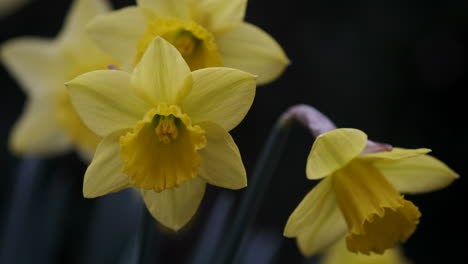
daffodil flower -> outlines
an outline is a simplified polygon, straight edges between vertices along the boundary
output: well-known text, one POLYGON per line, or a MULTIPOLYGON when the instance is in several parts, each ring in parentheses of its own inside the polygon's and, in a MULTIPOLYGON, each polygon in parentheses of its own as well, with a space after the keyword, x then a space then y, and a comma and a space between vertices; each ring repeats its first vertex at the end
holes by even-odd
POLYGON ((204 194, 206 183, 232 189, 239 189, 246 186, 246 175, 239 151, 228 131, 235 127, 245 116, 253 101, 255 90, 255 76, 235 69, 225 68, 207 68, 191 72, 182 56, 175 47, 158 36, 151 43, 140 61, 131 74, 125 71, 115 70, 105 70, 86 73, 67 83, 72 102, 85 123, 97 134, 104 137, 99 145, 92 161, 85 174, 83 189, 84 196, 92 198, 132 186, 140 189, 147 207, 153 216, 162 224, 174 230, 178 230, 188 222, 197 210, 204 194))
POLYGON ((76 0, 73 4, 67 17, 64 26, 56 39, 49 39, 34 37, 23 37, 11 40, 3 45, 1 51, 2 60, 6 67, 17 80, 27 95, 27 98, 22 115, 10 133, 10 149, 18 154, 39 155, 50 155, 64 152, 74 145, 85 154, 92 154, 100 139, 97 135, 90 131, 80 119, 71 104, 65 88, 64 83, 82 73, 92 70, 103 69, 115 61, 109 56, 103 53, 95 46, 85 31, 85 25, 95 16, 109 11, 109 4, 103 0, 76 0))
POLYGON ((440 161, 428 155, 429 149, 408 149, 394 148, 390 151, 369 153, 366 149, 367 135, 360 130, 352 129, 335 129, 317 137, 308 158, 306 172, 308 179, 324 179, 308 193, 289 218, 283 234, 288 237, 296 237, 298 245, 302 253, 307 256, 317 254, 341 238, 346 235, 347 250, 368 254, 372 252, 381 254, 387 249, 393 247, 396 242, 408 239, 414 231, 421 215, 417 207, 398 193, 419 193, 432 191, 445 187, 458 177, 457 174, 440 161))
POLYGON ((175 46, 186 60, 192 71, 207 67, 225 66, 240 69, 258 76, 257 84, 267 83, 277 78, 289 63, 288 59, 279 44, 269 35, 258 27, 243 21, 248 0, 137 0, 137 6, 127 7, 109 14, 97 17, 89 26, 89 31, 100 47, 116 58, 125 68, 129 69, 139 61, 146 48, 155 36, 161 36, 175 46))
POLYGON ((359 254, 355 254, 347 250, 346 246, 345 239, 341 239, 341 240, 328 249, 322 257, 319 264, 409 264, 411 263, 408 259, 404 257, 403 253, 400 247, 397 247, 386 250, 383 254, 373 254, 367 255, 359 254))

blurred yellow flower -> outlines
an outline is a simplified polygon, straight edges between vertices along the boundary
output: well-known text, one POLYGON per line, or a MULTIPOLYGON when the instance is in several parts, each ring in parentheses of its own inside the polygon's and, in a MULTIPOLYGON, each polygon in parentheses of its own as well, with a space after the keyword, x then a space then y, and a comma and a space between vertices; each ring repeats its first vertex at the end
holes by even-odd
POLYGON ((367 135, 358 129, 336 129, 318 136, 314 143, 307 162, 306 174, 309 179, 324 179, 308 193, 289 218, 283 234, 288 237, 296 237, 298 245, 302 253, 307 256, 319 253, 345 235, 348 250, 368 254, 372 252, 381 254, 387 249, 393 247, 396 242, 406 240, 414 231, 421 215, 417 207, 412 203, 404 199, 399 193, 418 193, 431 191, 445 187, 459 176, 440 161, 426 154, 429 149, 407 149, 395 148, 391 151, 372 153, 366 153, 367 135))
POLYGON ((140 61, 131 74, 124 71, 114 70, 93 71, 79 76, 67 84, 72 102, 85 123, 96 133, 104 137, 98 147, 95 155, 85 174, 83 192, 85 197, 96 197, 132 186, 140 189, 147 207, 151 213, 161 224, 174 230, 178 230, 188 222, 196 211, 204 194, 206 183, 232 189, 239 189, 246 186, 246 174, 239 151, 228 131, 235 127, 244 117, 252 104, 255 92, 255 76, 238 70, 227 68, 207 68, 192 72, 176 48, 160 37, 156 37, 151 43, 140 61))
POLYGON ((22 115, 10 133, 10 149, 17 154, 38 155, 48 155, 57 154, 67 150, 73 144, 83 153, 92 154, 100 139, 84 125, 73 108, 69 100, 64 83, 82 73, 92 70, 103 69, 113 62, 112 58, 99 50, 85 32, 85 25, 95 16, 106 12, 110 9, 106 0, 76 0, 71 7, 63 28, 55 40, 36 37, 22 37, 8 41, 2 46, 1 51, 2 60, 6 67, 17 80, 27 95, 27 98, 22 115))
POLYGON ((31 0, 0 0, 0 17, 7 15, 11 13, 18 8, 19 8, 31 0))
POLYGON ((391 249, 386 250, 383 254, 372 254, 368 255, 358 254, 353 253, 347 250, 345 240, 341 238, 341 240, 328 249, 325 253, 320 260, 319 264, 410 264, 411 262, 404 257, 399 246, 391 249))
POLYGON ((278 77, 289 63, 288 59, 279 44, 269 35, 258 27, 243 21, 248 0, 137 0, 137 6, 127 7, 109 14, 98 17, 92 21, 88 27, 89 31, 100 47, 116 58, 128 69, 139 61, 146 48, 155 36, 161 36, 175 46, 185 59, 192 70, 208 67, 223 66, 235 68, 252 73, 258 76, 257 84, 263 84, 272 81, 278 77))

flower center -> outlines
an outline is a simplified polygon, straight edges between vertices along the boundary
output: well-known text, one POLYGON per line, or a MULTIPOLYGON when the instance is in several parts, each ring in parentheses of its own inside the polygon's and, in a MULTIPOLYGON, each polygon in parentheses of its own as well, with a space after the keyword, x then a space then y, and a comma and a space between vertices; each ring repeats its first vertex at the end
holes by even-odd
POLYGON ((177 139, 178 133, 178 129, 175 123, 175 121, 180 121, 176 119, 173 115, 165 116, 155 115, 152 122, 156 124, 155 131, 156 134, 158 138, 159 142, 167 144, 171 143, 173 140, 177 139))
POLYGON ((187 21, 169 17, 163 18, 157 17, 147 24, 147 30, 137 44, 137 53, 134 65, 138 64, 150 42, 157 36, 162 37, 176 47, 188 64, 192 71, 199 69, 208 67, 223 66, 222 60, 217 48, 213 35, 202 26, 193 21, 187 21))
POLYGON ((409 201, 405 200, 375 167, 370 163, 358 160, 353 160, 344 168, 332 175, 333 187, 338 204, 349 227, 349 232, 346 239, 348 249, 353 252, 360 252, 366 254, 373 252, 381 254, 387 249, 393 247, 397 241, 403 241, 410 237, 415 230, 421 215, 417 207, 409 201))
POLYGON ((199 43, 199 39, 193 36, 193 34, 189 31, 180 31, 179 36, 175 37, 173 45, 175 46, 184 57, 188 57, 193 54, 196 48, 199 43))
POLYGON ((161 104, 151 110, 137 123, 136 127, 120 138, 120 153, 124 163, 123 171, 130 177, 131 184, 138 188, 149 189, 159 192, 169 188, 175 187, 186 181, 192 180, 197 174, 202 161, 198 151, 206 146, 206 142, 205 131, 198 126, 192 124, 190 119, 186 114, 182 113, 180 107, 173 105, 161 104))

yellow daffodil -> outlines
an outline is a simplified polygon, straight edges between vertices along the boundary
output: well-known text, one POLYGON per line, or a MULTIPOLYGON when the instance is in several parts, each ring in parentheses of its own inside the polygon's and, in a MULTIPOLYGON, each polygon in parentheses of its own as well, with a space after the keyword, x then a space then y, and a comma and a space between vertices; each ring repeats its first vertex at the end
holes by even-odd
POLYGON ((0 0, 0 17, 7 15, 11 13, 18 8, 30 1, 28 0, 0 0))
POLYGON ((127 7, 109 14, 97 17, 89 26, 89 31, 101 48, 113 56, 129 69, 138 62, 150 42, 156 36, 161 36, 175 46, 186 60, 192 71, 207 67, 225 66, 239 69, 257 75, 259 85, 272 81, 281 74, 289 62, 282 49, 272 37, 258 27, 243 21, 248 0, 137 0, 137 6, 127 7))
POLYGON ((406 240, 414 231, 421 215, 417 207, 398 193, 418 193, 431 191, 445 187, 458 177, 457 174, 440 161, 426 154, 429 149, 407 149, 395 148, 390 151, 369 153, 365 148, 368 141, 365 133, 355 129, 336 129, 318 136, 314 143, 307 162, 306 174, 309 179, 322 179, 305 197, 289 218, 283 234, 288 237, 296 237, 298 245, 302 253, 307 256, 316 254, 346 235, 347 250, 368 254, 372 252, 381 254, 387 249, 393 247, 396 242, 406 240))
POLYGON ((139 188, 149 211, 162 224, 174 230, 178 230, 188 222, 196 211, 204 194, 206 183, 237 190, 246 186, 246 175, 239 151, 228 131, 235 127, 245 116, 253 101, 255 90, 255 76, 235 69, 225 68, 207 68, 191 72, 182 56, 175 47, 158 36, 149 45, 140 62, 131 74, 121 70, 106 70, 90 72, 77 77, 67 84, 72 102, 85 123, 96 133, 104 137, 98 147, 94 157, 85 174, 83 192, 85 197, 96 197, 131 186, 139 188))
POLYGON ((353 253, 347 250, 345 240, 341 238, 341 240, 328 249, 320 260, 319 264, 410 264, 411 262, 404 257, 399 246, 391 249, 386 250, 383 254, 372 254, 368 255, 358 254, 353 253))
POLYGON ((11 40, 4 44, 1 50, 2 59, 7 68, 17 80, 27 95, 27 99, 22 115, 10 134, 10 148, 18 154, 39 155, 48 155, 60 153, 68 149, 73 143, 81 152, 89 154, 93 153, 100 139, 97 135, 90 131, 80 119, 71 104, 65 88, 64 83, 82 73, 93 70, 107 68, 113 61, 111 57, 101 52, 87 35, 85 31, 85 26, 92 18, 109 10, 108 2, 101 0, 75 0, 67 17, 63 28, 55 40, 33 37, 23 37, 11 40))

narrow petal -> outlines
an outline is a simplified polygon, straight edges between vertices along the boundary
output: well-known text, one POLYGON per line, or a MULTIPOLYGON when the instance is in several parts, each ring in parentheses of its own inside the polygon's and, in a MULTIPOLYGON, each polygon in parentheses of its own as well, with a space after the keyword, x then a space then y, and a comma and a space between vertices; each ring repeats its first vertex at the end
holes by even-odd
POLYGON ((332 189, 331 178, 325 178, 306 195, 299 205, 291 215, 288 220, 283 234, 288 237, 297 237, 297 243, 302 253, 306 256, 310 256, 319 253, 337 241, 346 234, 347 228, 345 221, 337 205, 332 189))
POLYGON ((193 80, 193 87, 191 92, 182 103, 182 107, 187 114, 191 117, 194 123, 198 123, 204 121, 212 121, 222 126, 225 130, 229 131, 240 123, 252 105, 255 94, 255 76, 235 69, 225 68, 207 68, 192 72, 193 80))
POLYGON ((192 79, 189 67, 177 49, 168 42, 160 37, 156 37, 149 45, 141 60, 132 73, 132 84, 135 91, 142 99, 151 104, 156 105, 160 103, 177 104, 179 100, 185 96, 190 91, 192 84, 192 79))
POLYGON ((137 0, 138 6, 145 9, 149 11, 155 15, 165 17, 174 17, 184 19, 189 19, 190 15, 189 4, 187 3, 191 0, 160 0, 156 1, 152 0, 137 0))
POLYGON ((66 84, 68 88, 71 100, 78 113, 88 127, 99 135, 104 136, 114 131, 126 128, 132 127, 143 117, 145 113, 150 107, 144 102, 134 95, 131 89, 130 82, 130 75, 124 71, 112 70, 102 70, 85 73, 79 76, 66 84))
POLYGON ((57 44, 51 40, 36 38, 24 37, 7 41, 1 48, 1 58, 8 70, 19 83, 21 87, 27 92, 29 96, 40 97, 49 97, 62 83, 57 82, 57 80, 63 80, 65 73, 65 64, 59 56, 57 44), (47 62, 47 67, 44 67, 44 62, 47 62))
POLYGON ((247 23, 243 23, 232 30, 216 36, 218 48, 223 58, 224 66, 239 69, 258 75, 258 84, 265 84, 279 77, 289 63, 288 59, 280 45, 267 33, 255 26, 247 23))
POLYGON ((140 38, 142 37, 146 30, 146 18, 138 7, 127 7, 107 14, 98 16, 87 25, 87 30, 90 35, 95 41, 98 46, 104 51, 108 53, 114 58, 119 61, 124 69, 131 69, 137 53, 137 45, 140 38))
POLYGON ((120 130, 110 134, 103 139, 98 146, 95 154, 91 163, 86 171, 83 186, 83 195, 88 198, 92 198, 118 191, 129 186, 129 177, 123 173, 123 162, 119 154, 120 148, 119 140, 121 135, 125 134, 127 130, 120 130))
POLYGON ((247 0, 199 0, 190 2, 193 16, 193 19, 207 28, 212 32, 216 34, 233 28, 241 24, 244 20, 247 3, 247 0))
POLYGON ((403 159, 392 162, 378 161, 373 164, 375 165, 387 179, 399 192, 410 193, 422 193, 437 190, 446 187, 458 178, 458 174, 452 170, 445 164, 439 160, 429 155, 421 155, 419 156, 403 159))
POLYGON ((66 151, 70 146, 69 140, 64 131, 57 122, 58 121, 54 118, 55 112, 54 105, 45 100, 39 100, 34 99, 27 101, 22 114, 10 133, 9 143, 12 151, 18 154, 27 154, 37 156, 43 156, 57 154, 66 151))
POLYGON ((347 165, 348 163, 359 155, 365 147, 367 142, 367 135, 361 131, 356 129, 342 128, 344 129, 336 129, 320 135, 315 141, 308 157, 306 170, 307 178, 312 179, 320 179, 329 175, 347 165))
POLYGON ((175 231, 177 231, 183 227, 193 216, 196 212, 204 195, 206 185, 205 181, 198 177, 197 177, 190 181, 186 182, 177 187, 169 189, 159 193, 152 190, 141 190, 146 205, 151 214, 163 225, 175 231))
POLYGON ((239 189, 245 187, 247 184, 246 172, 242 161, 240 153, 234 141, 228 132, 218 125, 211 122, 204 122, 197 125, 199 125, 206 132, 207 146, 199 151, 202 158, 202 164, 200 172, 200 175, 210 184, 225 188, 234 189, 239 189))
POLYGON ((371 153, 363 155, 360 156, 359 159, 370 161, 383 160, 391 161, 405 159, 429 153, 432 150, 424 148, 414 149, 393 148, 391 151, 387 151, 381 152, 371 153))

